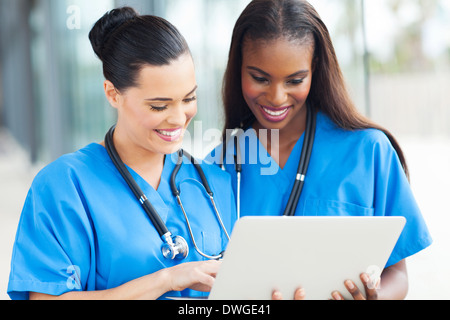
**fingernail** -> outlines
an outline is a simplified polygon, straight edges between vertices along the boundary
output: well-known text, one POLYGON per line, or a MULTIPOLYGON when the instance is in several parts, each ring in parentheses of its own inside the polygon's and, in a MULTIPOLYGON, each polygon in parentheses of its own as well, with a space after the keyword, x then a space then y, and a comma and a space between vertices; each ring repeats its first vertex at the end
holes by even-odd
POLYGON ((278 300, 276 299, 281 299, 282 297, 281 293, 278 291, 277 291, 273 293, 273 299, 278 300))
POLYGON ((345 282, 345 284, 349 290, 350 290, 354 289, 354 285, 353 285, 352 281, 348 280, 345 282))
POLYGON ((340 293, 334 292, 333 291, 332 296, 335 300, 341 300, 341 296, 338 294, 340 293))
POLYGON ((304 297, 305 295, 305 290, 302 288, 301 287, 298 291, 298 295, 301 297, 304 297))
POLYGON ((370 279, 367 274, 363 274, 362 276, 362 280, 366 283, 367 283, 371 280, 370 279))

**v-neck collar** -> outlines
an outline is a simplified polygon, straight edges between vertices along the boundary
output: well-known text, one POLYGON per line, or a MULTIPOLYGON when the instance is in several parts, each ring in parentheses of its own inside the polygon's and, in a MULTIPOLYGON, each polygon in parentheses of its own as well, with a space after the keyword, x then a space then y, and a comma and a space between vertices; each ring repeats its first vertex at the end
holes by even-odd
MULTIPOLYGON (((249 147, 245 136, 250 137, 250 141, 254 140, 255 137, 257 142, 258 165, 252 165, 251 163, 247 163, 248 168, 242 170, 259 170, 253 174, 256 174, 262 176, 261 170, 266 167, 274 167, 274 173, 265 175, 270 182, 276 185, 279 190, 283 193, 287 192, 288 189, 291 188, 295 179, 302 149, 304 140, 304 132, 302 135, 297 141, 289 156, 284 168, 281 168, 278 163, 274 160, 259 139, 254 129, 249 128, 245 135, 241 136, 240 142, 239 144, 241 148, 241 153, 246 155, 247 158, 249 153, 253 148, 249 147), (270 164, 262 164, 261 159, 261 155, 263 155, 270 160, 270 164), (242 152, 245 145, 245 153, 242 152)), ((248 159, 242 159, 246 161, 246 163, 248 159)))
POLYGON ((169 209, 164 198, 170 191, 169 183, 168 182, 174 165, 171 159, 171 155, 166 155, 164 160, 164 164, 162 172, 159 186, 156 190, 144 179, 136 172, 132 168, 127 165, 126 166, 132 176, 141 189, 157 212, 160 216, 164 223, 165 221, 166 223, 169 209))
MULTIPOLYGON (((175 154, 170 155, 165 155, 164 164, 161 176, 161 181, 156 191, 151 185, 129 166, 125 164, 126 167, 135 181, 149 200, 162 219, 166 224, 169 210, 167 203, 172 195, 169 184, 170 176, 176 163, 175 154)), ((93 143, 88 146, 88 148, 98 148, 100 151, 100 155, 105 158, 100 159, 104 162, 106 158, 111 166, 115 168, 115 167, 109 156, 105 147, 97 143, 93 143)), ((94 152, 92 153, 95 155, 98 153, 94 152)))

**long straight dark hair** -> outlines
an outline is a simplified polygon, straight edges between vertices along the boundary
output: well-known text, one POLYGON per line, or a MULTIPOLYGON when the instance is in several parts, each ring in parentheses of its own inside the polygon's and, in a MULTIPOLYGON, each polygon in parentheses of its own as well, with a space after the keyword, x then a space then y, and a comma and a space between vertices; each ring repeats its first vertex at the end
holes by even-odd
POLYGON ((238 19, 234 28, 228 62, 223 83, 223 98, 225 115, 224 138, 227 129, 241 128, 246 126, 255 119, 255 118, 245 101, 242 92, 241 72, 242 62, 242 50, 244 42, 261 40, 268 41, 283 37, 290 40, 311 42, 314 47, 315 70, 307 102, 314 110, 323 112, 338 126, 346 130, 353 130, 373 128, 383 131, 389 139, 397 153, 406 175, 409 180, 409 172, 404 155, 397 141, 391 133, 360 114, 357 110, 347 90, 345 83, 328 30, 313 6, 304 0, 252 0, 238 19))

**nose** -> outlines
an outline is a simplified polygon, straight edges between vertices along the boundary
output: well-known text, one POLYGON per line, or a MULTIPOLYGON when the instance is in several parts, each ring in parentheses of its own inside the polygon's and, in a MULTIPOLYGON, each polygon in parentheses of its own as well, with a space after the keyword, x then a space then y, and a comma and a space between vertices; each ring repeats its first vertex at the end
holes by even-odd
POLYGON ((281 106, 287 101, 287 91, 282 84, 272 84, 269 88, 267 95, 268 102, 270 102, 274 107, 281 106))
POLYGON ((187 121, 188 121, 194 117, 196 113, 196 106, 187 106, 182 103, 178 103, 171 108, 170 109, 170 113, 168 116, 167 121, 170 125, 184 127, 187 121))
POLYGON ((167 121, 170 125, 177 126, 184 126, 187 117, 183 109, 181 104, 177 104, 170 108, 170 113, 167 119, 167 121))

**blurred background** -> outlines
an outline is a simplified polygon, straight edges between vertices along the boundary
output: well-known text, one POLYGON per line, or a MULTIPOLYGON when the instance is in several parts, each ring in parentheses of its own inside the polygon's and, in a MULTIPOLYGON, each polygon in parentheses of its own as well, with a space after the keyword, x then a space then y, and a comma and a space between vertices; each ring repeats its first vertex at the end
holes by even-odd
MULTIPOLYGON (((215 142, 205 140, 203 133, 208 129, 221 129, 223 118, 221 110, 221 84, 234 23, 250 0, 0 0, 0 294, 0 299, 9 299, 6 294, 12 246, 22 205, 33 177, 41 167, 63 154, 74 151, 94 141, 101 141, 108 128, 114 124, 116 115, 104 97, 102 67, 89 45, 88 34, 94 23, 107 11, 118 6, 131 5, 142 14, 155 14, 166 18, 178 27, 189 43, 196 64, 199 112, 195 120, 201 124, 202 132, 191 130, 192 136, 201 147, 191 151, 198 156, 203 156, 215 142)), ((408 259, 410 282, 409 299, 450 299, 450 293, 446 290, 450 283, 450 236, 447 231, 450 226, 450 210, 444 201, 450 193, 450 0, 310 0, 328 27, 350 91, 360 111, 375 121, 391 130, 403 147, 410 167, 412 187, 435 242, 431 247, 408 259)))

